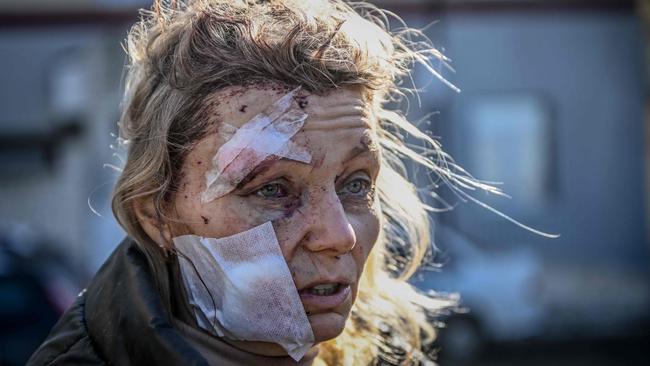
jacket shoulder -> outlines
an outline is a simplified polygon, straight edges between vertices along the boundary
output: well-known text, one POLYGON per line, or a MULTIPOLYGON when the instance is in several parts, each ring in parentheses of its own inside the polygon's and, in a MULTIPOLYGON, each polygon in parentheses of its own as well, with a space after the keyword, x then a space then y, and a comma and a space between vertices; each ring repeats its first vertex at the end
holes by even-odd
POLYGON ((85 297, 85 292, 82 292, 73 304, 64 314, 54 327, 44 342, 35 352, 27 362, 26 366, 65 365, 106 365, 95 349, 86 329, 84 313, 85 297))

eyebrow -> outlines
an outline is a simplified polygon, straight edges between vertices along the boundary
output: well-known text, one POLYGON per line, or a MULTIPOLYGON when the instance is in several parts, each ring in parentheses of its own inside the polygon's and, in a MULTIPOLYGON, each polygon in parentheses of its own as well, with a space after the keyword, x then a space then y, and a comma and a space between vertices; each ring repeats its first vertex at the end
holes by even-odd
POLYGON ((238 183, 237 184, 235 189, 239 189, 243 187, 253 180, 259 175, 269 170, 276 162, 281 160, 292 161, 291 159, 284 158, 278 157, 274 155, 270 155, 270 156, 259 164, 238 183))
POLYGON ((235 189, 239 189, 243 187, 253 180, 258 176, 266 172, 272 168, 277 162, 282 161, 310 165, 310 164, 284 157, 280 157, 275 155, 271 155, 260 164, 259 164, 238 183, 237 184, 235 189))
POLYGON ((364 154, 370 152, 371 150, 369 146, 364 144, 360 144, 351 149, 349 153, 347 155, 343 160, 344 164, 354 159, 359 156, 364 154))
MULTIPOLYGON (((277 161, 288 161, 296 163, 294 160, 282 157, 272 155, 259 164, 238 183, 235 189, 240 189, 256 178, 257 176, 262 174, 269 170, 277 161)), ((343 164, 345 164, 361 155, 371 152, 373 149, 371 148, 372 144, 359 144, 351 149, 350 151, 343 160, 343 164)))

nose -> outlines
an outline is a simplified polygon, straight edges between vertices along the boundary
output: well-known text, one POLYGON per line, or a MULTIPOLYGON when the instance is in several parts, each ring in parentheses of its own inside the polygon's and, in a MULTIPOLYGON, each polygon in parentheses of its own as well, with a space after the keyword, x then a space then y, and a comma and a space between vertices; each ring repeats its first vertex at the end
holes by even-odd
POLYGON ((350 222, 341 202, 336 192, 323 192, 323 195, 317 200, 313 201, 313 207, 311 207, 310 224, 302 241, 305 248, 312 252, 322 252, 334 256, 338 256, 350 252, 354 247, 356 243, 356 237, 354 229, 350 222))

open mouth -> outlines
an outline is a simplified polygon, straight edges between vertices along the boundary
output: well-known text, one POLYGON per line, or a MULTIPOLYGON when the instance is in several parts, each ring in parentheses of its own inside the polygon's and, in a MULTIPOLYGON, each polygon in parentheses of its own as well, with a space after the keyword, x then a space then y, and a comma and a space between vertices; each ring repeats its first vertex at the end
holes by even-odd
POLYGON ((350 284, 338 282, 331 282, 329 283, 323 283, 302 289, 299 293, 302 302, 306 309, 313 312, 323 311, 324 310, 333 308, 342 304, 351 299, 351 288, 350 284))
POLYGON ((328 296, 332 295, 336 293, 341 289, 342 285, 338 283, 329 283, 327 284, 322 284, 311 287, 304 290, 303 289, 304 293, 316 296, 328 296))

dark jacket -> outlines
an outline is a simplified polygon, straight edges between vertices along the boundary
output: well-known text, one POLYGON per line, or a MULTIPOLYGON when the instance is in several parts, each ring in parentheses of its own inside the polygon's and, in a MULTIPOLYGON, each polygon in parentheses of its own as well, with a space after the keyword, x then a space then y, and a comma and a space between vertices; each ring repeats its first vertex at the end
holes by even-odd
MULTIPOLYGON (((127 238, 118 247, 98 272, 87 289, 83 291, 54 327, 44 343, 37 349, 28 362, 27 366, 56 365, 188 365, 249 365, 253 364, 274 365, 297 365, 288 357, 269 357, 256 355, 236 349, 227 343, 197 328, 192 315, 186 309, 181 311, 178 299, 184 298, 179 290, 178 281, 170 281, 170 301, 164 302, 145 254, 132 239, 127 238)), ((315 347, 299 364, 310 365, 318 351, 315 347)), ((155 275, 178 278, 177 266, 155 275)))
POLYGON ((87 289, 83 291, 54 327, 49 336, 30 358, 27 365, 104 365, 108 364, 121 365, 209 365, 203 356, 180 334, 171 325, 170 315, 166 312, 153 280, 145 255, 131 239, 127 238, 118 247, 98 272, 87 289))

